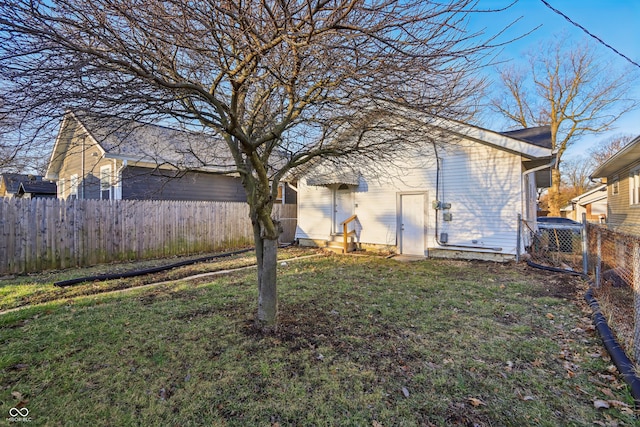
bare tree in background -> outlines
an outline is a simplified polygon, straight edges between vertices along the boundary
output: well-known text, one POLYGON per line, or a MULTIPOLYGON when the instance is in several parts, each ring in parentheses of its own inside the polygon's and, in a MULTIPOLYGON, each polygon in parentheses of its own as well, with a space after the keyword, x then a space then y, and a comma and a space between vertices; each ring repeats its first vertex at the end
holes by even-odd
POLYGON ((611 137, 604 141, 598 146, 591 149, 589 153, 594 163, 593 167, 594 169, 606 161, 622 149, 626 145, 634 139, 634 136, 629 134, 619 134, 611 137))
POLYGON ((638 104, 638 100, 629 99, 630 88, 638 76, 629 70, 616 70, 589 44, 571 44, 560 37, 527 53, 529 68, 507 67, 500 69, 500 82, 503 90, 492 101, 494 108, 515 125, 525 127, 547 125, 551 127, 552 148, 556 153, 556 161, 552 173, 552 186, 549 190, 549 209, 551 215, 558 216, 561 206, 560 194, 561 176, 560 169, 564 152, 583 135, 607 130, 620 116, 638 104))
POLYGON ((563 185, 575 193, 572 197, 574 197, 587 191, 594 185, 589 179, 590 173, 593 169, 594 165, 592 160, 580 157, 578 158, 570 159, 565 161, 562 173, 562 177, 563 185))
POLYGON ((561 207, 567 205, 571 199, 592 189, 596 185, 590 179, 590 174, 593 170, 593 161, 589 158, 580 157, 565 160, 563 163, 562 174, 562 180, 558 197, 558 201, 561 207))
POLYGON ((70 0, 0 1, 0 80, 9 95, 4 110, 28 122, 32 118, 60 116, 65 108, 148 121, 166 119, 224 140, 246 191, 254 232, 258 270, 258 326, 268 329, 276 326, 276 254, 280 226, 271 216, 279 182, 287 173, 311 161, 357 155, 379 159, 390 158, 403 149, 402 141, 387 142, 378 138, 362 138, 373 129, 363 127, 363 117, 386 112, 394 102, 430 115, 463 119, 470 113, 469 102, 478 90, 477 82, 469 79, 487 46, 465 31, 465 22, 475 1, 453 0, 444 3, 419 0, 374 0, 214 1, 70 0), (345 128, 357 137, 336 141, 335 137, 345 128))

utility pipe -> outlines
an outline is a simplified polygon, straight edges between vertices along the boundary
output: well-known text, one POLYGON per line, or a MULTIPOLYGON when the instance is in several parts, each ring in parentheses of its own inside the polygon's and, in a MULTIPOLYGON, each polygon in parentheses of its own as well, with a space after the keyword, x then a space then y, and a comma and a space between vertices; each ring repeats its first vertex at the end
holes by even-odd
POLYGON ((110 280, 133 277, 155 273, 175 268, 194 264, 207 261, 218 258, 226 257, 251 251, 254 249, 250 248, 236 251, 213 255, 190 260, 183 261, 167 265, 140 270, 118 273, 109 273, 100 275, 88 276, 61 281, 54 282, 54 285, 60 287, 65 287, 91 281, 99 281, 110 280))

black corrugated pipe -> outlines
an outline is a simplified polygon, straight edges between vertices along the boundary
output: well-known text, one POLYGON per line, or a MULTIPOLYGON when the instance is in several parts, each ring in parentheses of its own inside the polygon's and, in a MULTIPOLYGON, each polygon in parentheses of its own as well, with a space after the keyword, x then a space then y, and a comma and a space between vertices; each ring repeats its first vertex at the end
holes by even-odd
POLYGON ((169 270, 175 268, 194 264, 219 258, 226 257, 251 251, 254 249, 252 248, 213 255, 190 260, 183 261, 167 265, 140 270, 131 271, 119 273, 103 274, 99 275, 76 278, 62 281, 54 282, 54 286, 63 287, 74 285, 85 282, 94 281, 99 281, 119 279, 139 276, 169 270))
POLYGON ((572 274, 581 277, 589 283, 590 287, 584 297, 586 301, 593 311, 592 318, 593 323, 597 330, 606 349, 617 368, 630 388, 631 394, 634 399, 636 409, 640 408, 640 379, 636 374, 634 365, 617 341, 604 316, 600 310, 599 304, 593 295, 593 283, 589 276, 585 274, 553 267, 544 266, 528 260, 527 264, 532 267, 544 270, 556 272, 572 274))
POLYGON ((636 374, 634 365, 616 340, 603 314, 601 313, 599 305, 592 293, 591 287, 586 293, 584 298, 592 309, 593 313, 593 322, 600 335, 604 345, 611 357, 614 363, 631 389, 631 393, 634 399, 636 408, 640 408, 640 380, 636 374))

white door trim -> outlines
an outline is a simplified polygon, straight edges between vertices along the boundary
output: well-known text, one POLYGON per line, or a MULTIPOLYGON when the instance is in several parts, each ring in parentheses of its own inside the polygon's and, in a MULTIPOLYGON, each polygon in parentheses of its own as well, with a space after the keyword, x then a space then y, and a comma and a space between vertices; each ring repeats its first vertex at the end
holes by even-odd
POLYGON ((338 185, 333 190, 333 226, 332 228, 333 234, 340 234, 344 233, 340 224, 354 214, 354 192, 352 187, 340 190, 338 185), (345 204, 339 206, 339 200, 345 204), (342 197, 346 197, 343 199, 339 199, 339 193, 342 197))
POLYGON ((421 254, 416 253, 411 255, 420 255, 427 256, 427 244, 428 214, 428 192, 424 191, 415 191, 411 192, 401 192, 397 193, 396 200, 397 223, 396 227, 397 245, 399 253, 406 253, 405 243, 407 240, 403 232, 403 223, 402 200, 403 196, 414 196, 418 195, 423 196, 422 202, 423 204, 422 215, 423 221, 422 234, 422 242, 423 250, 421 254))

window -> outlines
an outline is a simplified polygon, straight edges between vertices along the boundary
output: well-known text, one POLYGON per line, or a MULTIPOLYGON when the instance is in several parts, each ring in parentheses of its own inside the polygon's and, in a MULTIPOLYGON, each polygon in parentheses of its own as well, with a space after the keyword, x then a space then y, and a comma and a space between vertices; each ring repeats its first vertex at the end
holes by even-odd
POLYGON ((112 193, 111 172, 111 166, 106 166, 100 167, 100 199, 109 200, 112 198, 111 191, 112 193))
POLYGON ((630 194, 629 205, 635 205, 640 204, 640 168, 636 168, 630 172, 629 179, 629 184, 630 194))
POLYGON ((76 174, 72 174, 70 180, 70 191, 69 198, 72 199, 77 199, 78 197, 78 190, 79 182, 78 175, 76 174))
POLYGON ((612 195, 618 195, 619 193, 619 178, 620 177, 617 176, 613 177, 612 186, 612 195))
MULTIPOLYGON (((276 196, 275 203, 279 204, 283 204, 284 202, 284 183, 279 183, 277 188, 277 192, 276 196)), ((270 189, 272 189, 272 183, 270 183, 270 189)))
POLYGON ((284 203, 284 184, 282 183, 281 182, 278 186, 277 193, 276 202, 279 203, 284 203))

